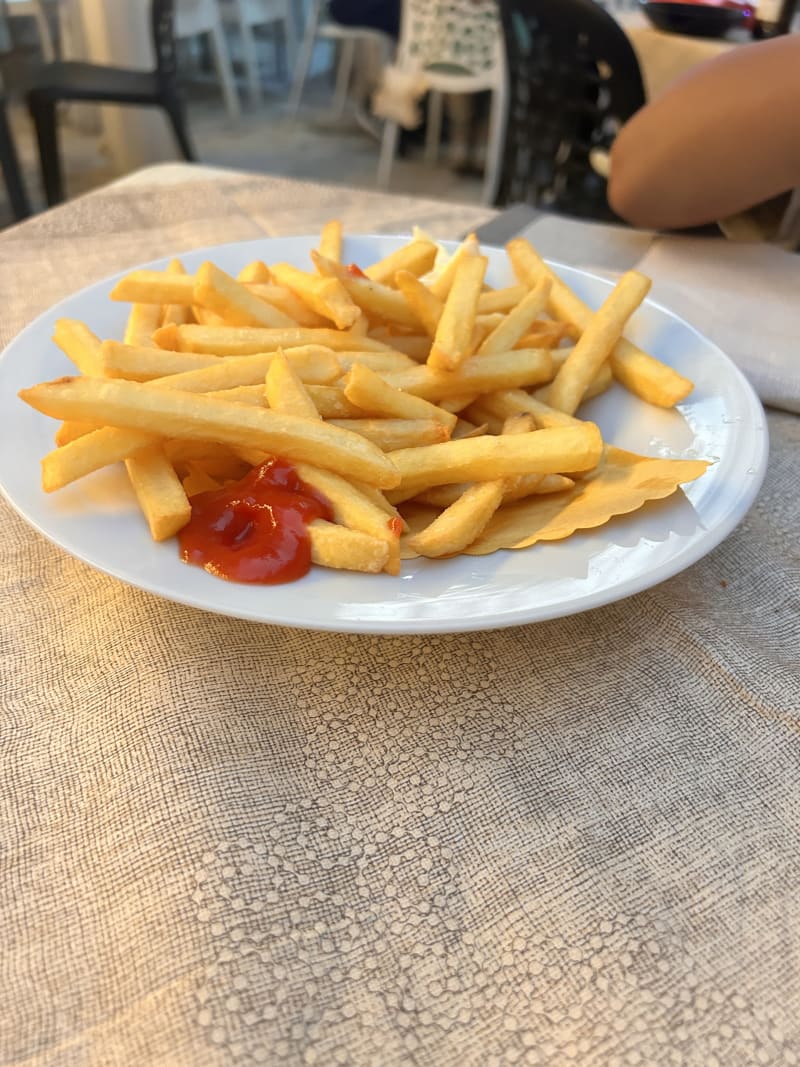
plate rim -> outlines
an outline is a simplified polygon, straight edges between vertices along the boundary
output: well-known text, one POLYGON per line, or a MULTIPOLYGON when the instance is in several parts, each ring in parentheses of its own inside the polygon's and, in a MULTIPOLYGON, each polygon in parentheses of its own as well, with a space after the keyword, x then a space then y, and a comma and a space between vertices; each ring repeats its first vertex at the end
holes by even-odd
MULTIPOLYGON (((47 541, 94 570, 133 588, 192 609, 261 624, 319 632, 346 633, 380 636, 400 636, 491 631, 539 623, 599 609, 645 591, 687 570, 719 546, 736 528, 753 505, 763 483, 769 460, 769 432, 764 407, 744 373, 719 346, 684 318, 649 296, 643 303, 692 332, 700 343, 713 349, 735 381, 751 415, 761 421, 754 428, 762 445, 747 490, 738 496, 739 507, 731 509, 707 534, 650 570, 640 572, 599 590, 537 609, 535 605, 512 608, 507 618, 493 614, 490 622, 476 617, 418 618, 369 618, 300 619, 271 611, 270 616, 243 608, 236 610, 181 591, 166 590, 145 576, 132 576, 91 557, 91 550, 69 547, 12 497, 0 476, 0 493, 19 517, 47 541)), ((137 263, 82 287, 43 311, 17 333, 0 354, 0 385, 6 356, 47 320, 59 317, 65 307, 99 289, 109 289, 120 278, 134 270, 159 268, 174 258, 208 256, 223 249, 238 250, 274 242, 318 243, 318 233, 260 237, 188 249, 137 263)), ((610 289, 615 282, 607 277, 546 257, 546 261, 557 273, 563 271, 610 289)), ((344 241, 408 241, 410 233, 347 233, 344 241)), ((458 557, 472 561, 510 554, 516 550, 501 550, 483 557, 458 557)), ((483 242, 482 248, 501 254, 504 247, 483 242)), ((451 251, 461 242, 444 240, 438 242, 451 251)), ((622 522, 629 516, 618 516, 622 522)))

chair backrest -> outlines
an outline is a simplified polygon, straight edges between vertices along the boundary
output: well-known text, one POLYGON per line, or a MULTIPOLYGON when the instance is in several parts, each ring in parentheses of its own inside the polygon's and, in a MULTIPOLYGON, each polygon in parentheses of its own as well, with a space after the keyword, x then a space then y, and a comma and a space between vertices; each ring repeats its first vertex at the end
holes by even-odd
POLYGON ((425 68, 432 67, 475 76, 486 74, 497 66, 502 50, 500 46, 500 24, 496 0, 402 0, 400 37, 396 62, 407 68, 425 68))
POLYGON ((150 10, 153 47, 156 60, 156 71, 162 83, 174 83, 177 79, 178 62, 175 29, 175 0, 151 0, 151 6, 150 10))
POLYGON ((597 148, 608 148, 621 124, 645 104, 645 93, 637 58, 620 24, 594 0, 499 0, 509 79, 509 111, 497 201, 501 204, 523 201, 575 216, 611 220, 616 219, 607 202, 606 180, 591 168, 590 153, 597 148))

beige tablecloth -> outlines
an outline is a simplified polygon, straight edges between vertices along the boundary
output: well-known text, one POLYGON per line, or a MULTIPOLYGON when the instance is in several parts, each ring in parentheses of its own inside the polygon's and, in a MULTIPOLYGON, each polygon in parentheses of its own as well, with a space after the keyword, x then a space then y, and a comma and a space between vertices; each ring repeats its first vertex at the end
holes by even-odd
MULTIPOLYGON (((589 614, 514 630, 458 636, 386 638, 302 633, 205 615, 124 586, 54 549, 2 503, 0 795, 0 1063, 7 1065, 475 1065, 790 1065, 800 1057, 800 697, 798 683, 798 418, 771 411, 772 456, 764 490, 747 518, 722 545, 690 570, 650 591, 589 614)), ((415 221, 441 236, 456 235, 487 215, 480 209, 233 176, 189 185, 110 188, 0 235, 1 338, 4 342, 53 301, 116 269, 180 249, 260 235, 313 230, 335 212, 350 229, 405 230, 415 221)))

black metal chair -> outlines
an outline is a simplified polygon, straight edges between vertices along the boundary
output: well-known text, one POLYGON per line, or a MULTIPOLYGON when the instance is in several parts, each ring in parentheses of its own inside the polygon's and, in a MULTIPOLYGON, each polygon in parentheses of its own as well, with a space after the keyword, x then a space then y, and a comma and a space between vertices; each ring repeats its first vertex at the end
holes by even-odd
POLYGON ((607 221, 619 221, 607 202, 606 179, 596 172, 589 161, 593 149, 607 149, 621 125, 645 104, 645 93, 638 60, 621 26, 594 0, 500 0, 509 82, 509 107, 505 145, 496 203, 528 202, 557 213, 607 221))
POLYGON ((139 71, 80 62, 55 62, 42 67, 26 94, 30 113, 35 124, 45 196, 49 205, 60 203, 64 198, 64 185, 57 130, 57 106, 60 102, 73 101, 160 107, 166 112, 182 155, 188 162, 195 159, 187 128, 183 103, 178 83, 176 47, 174 33, 174 0, 151 0, 150 19, 156 66, 153 71, 139 71))
POLYGON ((23 182, 15 145, 7 116, 4 97, 0 92, 0 166, 2 170, 10 205, 15 219, 19 221, 29 216, 31 212, 30 206, 23 182))

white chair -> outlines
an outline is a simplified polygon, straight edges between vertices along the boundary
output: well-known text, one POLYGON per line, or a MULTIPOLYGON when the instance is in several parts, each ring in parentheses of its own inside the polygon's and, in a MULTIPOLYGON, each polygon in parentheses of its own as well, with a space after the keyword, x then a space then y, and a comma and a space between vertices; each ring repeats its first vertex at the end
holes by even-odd
POLYGON ((216 71, 228 113, 234 119, 238 119, 241 112, 239 100, 220 10, 216 0, 177 0, 175 8, 175 35, 178 40, 190 39, 205 35, 209 36, 216 71))
POLYGON ((56 58, 52 34, 44 0, 5 0, 5 10, 8 17, 25 16, 33 18, 36 24, 42 55, 45 61, 50 62, 56 58))
MULTIPOLYGON (((400 38, 394 68, 387 72, 387 77, 395 73, 397 81, 417 84, 417 93, 427 89, 429 96, 425 159, 435 163, 441 136, 443 94, 455 97, 487 90, 492 92, 483 194, 484 202, 492 204, 498 183, 508 96, 502 32, 495 0, 441 0, 434 4, 427 0, 403 0, 400 38)), ((378 183, 381 188, 388 188, 398 143, 399 123, 387 117, 384 127, 378 171, 378 183)), ((456 108, 452 114, 461 116, 461 126, 470 119, 463 108, 456 108)))
POLYGON ((385 33, 368 27, 348 26, 335 22, 324 14, 325 0, 312 0, 312 4, 299 50, 287 109, 290 116, 295 116, 299 109, 312 61, 315 47, 319 41, 329 41, 338 46, 339 53, 332 107, 333 118, 341 118, 344 113, 352 79, 357 46, 365 41, 375 43, 388 57, 394 49, 394 40, 385 33))
POLYGON ((297 46, 294 17, 290 7, 290 0, 222 0, 221 7, 224 21, 236 25, 241 36, 243 56, 247 77, 249 95, 252 102, 257 105, 261 98, 261 83, 254 29, 264 26, 272 26, 281 22, 286 56, 286 71, 292 71, 297 46))

